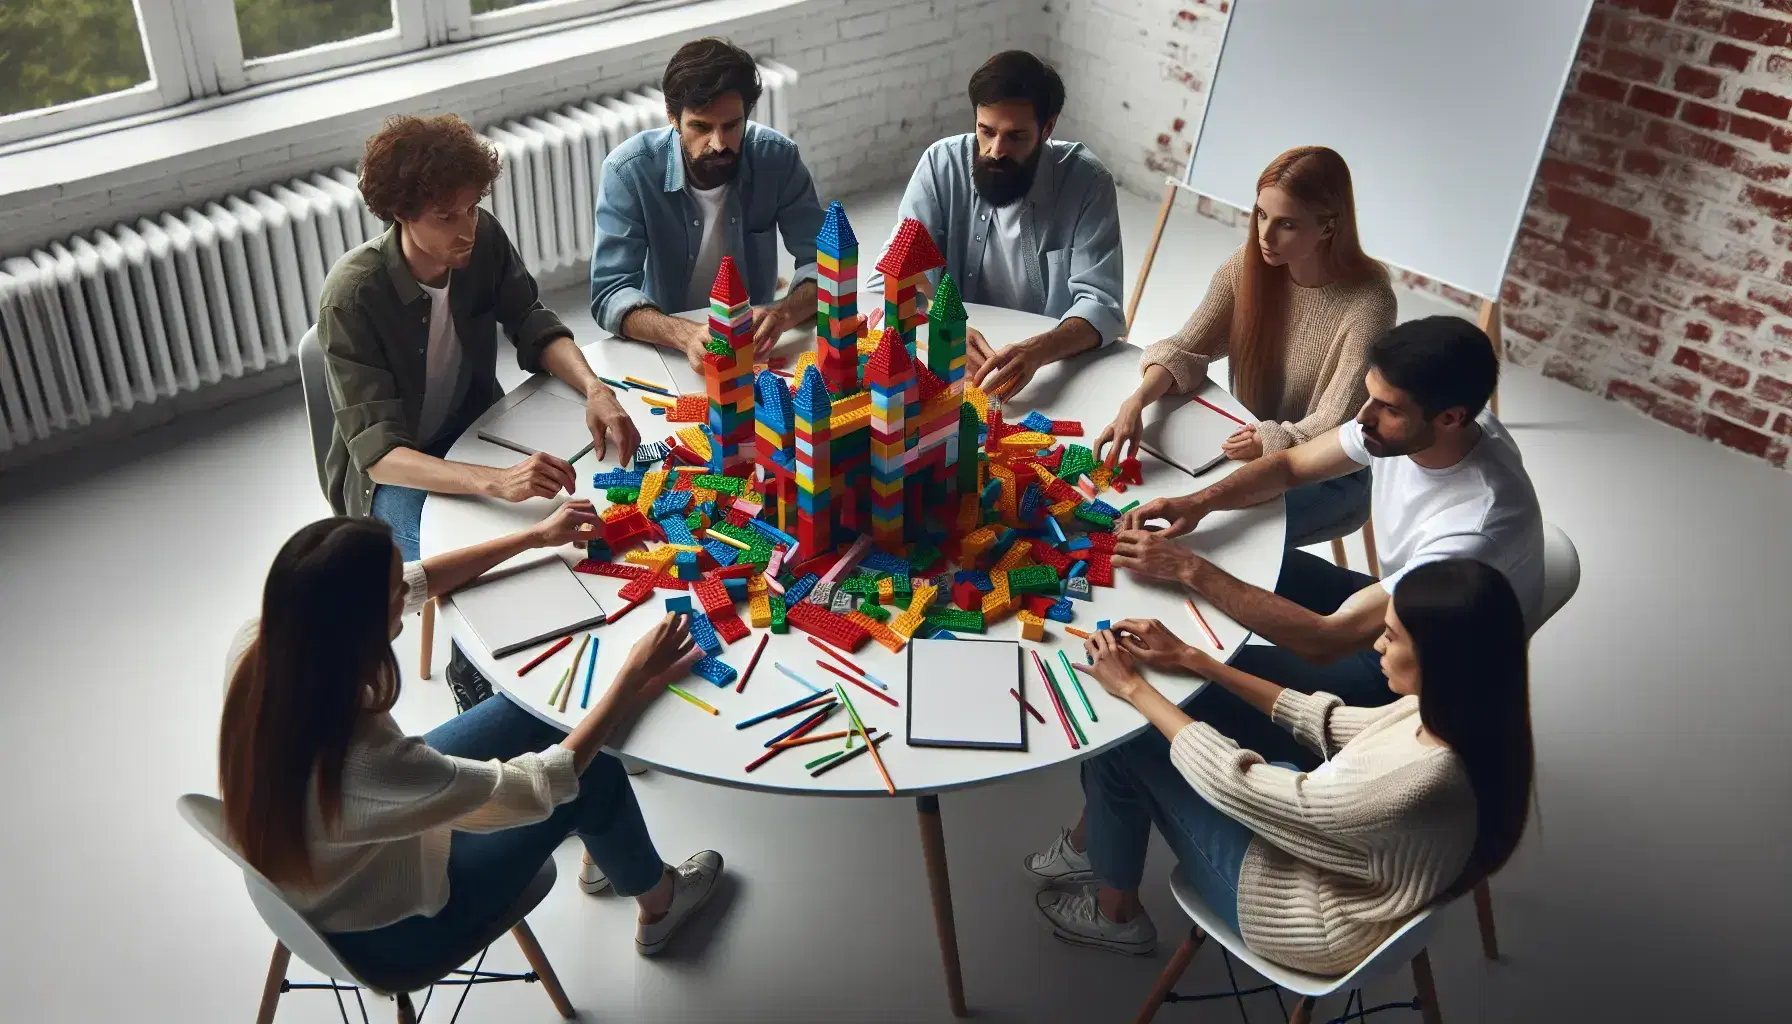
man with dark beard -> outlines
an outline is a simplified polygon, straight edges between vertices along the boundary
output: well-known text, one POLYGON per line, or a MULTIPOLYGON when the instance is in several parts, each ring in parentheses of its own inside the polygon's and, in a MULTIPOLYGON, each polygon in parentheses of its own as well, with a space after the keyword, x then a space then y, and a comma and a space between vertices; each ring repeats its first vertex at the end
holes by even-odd
MULTIPOLYGON (((1049 65, 1031 53, 1015 50, 995 54, 972 75, 967 92, 975 113, 975 132, 937 141, 922 156, 901 201, 899 217, 920 220, 934 240, 963 299, 1054 317, 1056 327, 995 352, 975 327, 968 332, 966 368, 971 381, 997 397, 1011 397, 1044 365, 1114 341, 1125 330, 1121 304, 1122 253, 1114 180, 1096 156, 1083 145, 1050 138, 1066 96, 1061 78, 1049 65)), ((874 293, 882 290, 881 278, 872 274, 861 286, 874 293)), ((940 271, 929 274, 929 288, 937 284, 940 271)))
POLYGON ((747 120, 762 91, 756 66, 748 52, 713 36, 686 44, 669 61, 662 80, 669 126, 636 134, 605 159, 596 212, 596 238, 590 272, 591 313, 601 328, 678 351, 700 371, 708 327, 667 314, 705 307, 722 257, 731 255, 742 273, 753 308, 757 354, 763 356, 785 330, 815 318, 817 300, 815 240, 824 219, 812 181, 794 142, 770 128, 747 120), (788 294, 776 303, 778 232, 797 265, 788 294))

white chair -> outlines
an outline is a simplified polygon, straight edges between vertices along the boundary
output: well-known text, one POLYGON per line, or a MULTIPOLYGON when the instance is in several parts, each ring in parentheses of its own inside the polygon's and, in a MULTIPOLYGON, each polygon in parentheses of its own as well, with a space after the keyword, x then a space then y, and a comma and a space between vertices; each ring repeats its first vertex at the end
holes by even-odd
POLYGON ((1238 933, 1204 902, 1179 866, 1170 877, 1171 892, 1194 923, 1134 1019, 1134 1024, 1149 1023, 1162 1003, 1235 997, 1243 1013, 1243 996, 1280 987, 1301 996, 1289 1018, 1290 1024, 1309 1024, 1315 1000, 1339 992, 1349 992, 1343 1018, 1398 1008, 1417 1009, 1426 1024, 1442 1024, 1425 943, 1437 925, 1436 907, 1421 911, 1381 944, 1352 971, 1338 976, 1316 975, 1294 970, 1268 960, 1248 949, 1238 933), (1237 958, 1272 983, 1248 990, 1239 990, 1204 996, 1181 996, 1171 991, 1206 937, 1212 937, 1222 948, 1225 955, 1237 958), (1410 963, 1417 994, 1412 1001, 1371 1007, 1362 1006, 1361 988, 1410 963))
POLYGON ((272 1024, 281 993, 294 989, 329 989, 335 994, 345 1024, 348 1019, 341 995, 345 989, 354 993, 364 1023, 367 1019, 366 1007, 360 1000, 359 988, 396 998, 399 1024, 414 1024, 418 1017, 408 993, 440 984, 464 986, 454 1012, 456 1018, 472 985, 503 981, 540 981, 562 1018, 572 1019, 576 1014, 551 966, 523 918, 550 892, 556 877, 555 863, 548 858, 532 882, 491 928, 468 943, 447 962, 427 965, 404 976, 386 976, 357 969, 343 960, 327 938, 285 899, 279 888, 248 863, 228 840, 220 800, 197 794, 186 794, 177 799, 177 809, 188 824, 240 868, 252 903, 277 940, 263 990, 256 1024, 272 1024), (511 931, 533 971, 520 975, 481 971, 485 948, 506 931, 511 931), (301 961, 331 980, 327 983, 292 983, 285 979, 290 957, 296 954, 301 961), (476 954, 481 959, 471 972, 459 968, 476 954))
MULTIPOLYGON (((297 350, 301 384, 320 488, 327 494, 329 490, 326 463, 333 439, 334 417, 327 386, 327 362, 314 326, 307 330, 301 339, 297 350)), ((433 599, 425 603, 421 614, 419 672, 421 678, 427 680, 431 677, 436 604, 433 599)))
MULTIPOLYGON (((1544 580, 1539 630, 1575 595, 1580 581, 1580 562, 1577 551, 1570 538, 1558 527, 1545 520, 1543 527, 1544 580)), ((1488 882, 1484 879, 1473 889, 1473 898, 1484 955, 1488 960, 1497 960, 1499 956, 1497 937, 1488 882)))

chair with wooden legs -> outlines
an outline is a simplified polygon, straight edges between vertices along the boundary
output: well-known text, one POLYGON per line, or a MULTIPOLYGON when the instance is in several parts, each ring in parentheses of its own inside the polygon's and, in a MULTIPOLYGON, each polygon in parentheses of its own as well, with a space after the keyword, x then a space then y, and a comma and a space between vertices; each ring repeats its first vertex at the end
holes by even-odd
POLYGON ((1316 1000, 1340 992, 1348 993, 1341 1015, 1333 1022, 1358 1019, 1390 1009, 1414 1009, 1420 1013, 1425 1024, 1441 1024, 1442 1019, 1425 944, 1437 925, 1436 907, 1419 912, 1351 971, 1338 977, 1309 974, 1276 964, 1247 949, 1240 935, 1206 904, 1178 866, 1169 878, 1173 895, 1193 922, 1188 936, 1177 949, 1135 1017, 1134 1024, 1150 1023, 1163 1003, 1236 999, 1241 1015, 1245 1015, 1244 996, 1272 991, 1291 1024, 1310 1024, 1316 1000), (1223 948, 1229 980, 1233 978, 1231 959, 1235 957, 1267 979, 1270 984, 1240 990, 1233 979, 1231 991, 1200 995, 1179 995, 1172 990, 1201 945, 1210 937, 1223 948), (1413 1000, 1367 1007, 1361 989, 1409 964, 1416 990, 1413 1000), (1291 1013, 1282 1002, 1280 990, 1285 988, 1299 997, 1291 1013))
POLYGON ((557 872, 551 857, 515 902, 481 935, 475 936, 441 963, 427 965, 408 974, 391 976, 362 970, 344 961, 325 936, 289 903, 279 889, 242 858, 227 838, 220 800, 191 793, 177 799, 177 807, 184 820, 241 869, 251 901, 276 940, 255 1024, 272 1024, 281 994, 296 989, 329 989, 335 996, 344 1023, 349 1024, 343 994, 352 993, 364 1024, 369 1020, 360 990, 395 998, 398 1024, 414 1024, 420 1016, 408 993, 429 989, 422 1008, 426 1011, 436 985, 463 986, 450 1023, 458 1016, 472 985, 514 981, 540 982, 562 1018, 571 1019, 577 1014, 524 918, 551 891, 557 872), (487 947, 507 930, 514 936, 532 970, 526 974, 511 974, 481 970, 487 947), (296 983, 286 980, 286 969, 293 955, 330 980, 323 983, 296 983), (477 956, 478 960, 470 971, 460 966, 477 956))
MULTIPOLYGON (((334 428, 334 416, 328 396, 326 359, 313 325, 301 338, 297 351, 303 397, 313 449, 315 468, 321 487, 327 495, 329 486, 326 465, 334 428)), ((423 605, 420 635, 419 676, 427 681, 431 676, 436 603, 433 599, 423 605)))

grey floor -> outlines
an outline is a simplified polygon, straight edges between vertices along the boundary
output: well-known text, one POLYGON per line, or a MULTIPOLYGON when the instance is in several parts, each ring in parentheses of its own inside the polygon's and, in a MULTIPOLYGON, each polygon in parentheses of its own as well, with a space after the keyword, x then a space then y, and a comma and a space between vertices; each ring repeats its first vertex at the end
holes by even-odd
MULTIPOLYGON (((1532 671, 1541 814, 1514 862, 1493 884, 1506 962, 1482 962, 1467 907, 1452 910, 1432 951, 1446 1021, 1777 1019, 1788 919, 1789 704, 1792 478, 1521 370, 1510 370, 1502 398, 1546 511, 1579 545, 1585 572, 1580 595, 1536 638, 1532 671)), ((212 790, 225 641, 255 607, 269 558, 294 528, 322 513, 295 388, 0 479, 0 651, 6 652, 0 769, 10 781, 0 842, 0 985, 7 1021, 250 1020, 271 945, 232 868, 187 830, 171 808, 179 792, 212 790)), ((630 904, 582 896, 566 877, 531 920, 586 1021, 918 1021, 948 1019, 910 802, 808 800, 747 794, 649 774, 637 786, 658 843, 670 858, 713 846, 728 857, 729 890, 668 957, 647 962, 632 951, 630 904)), ((1127 1020, 1184 927, 1164 884, 1170 859, 1154 845, 1145 902, 1168 941, 1155 960, 1132 960, 1057 944, 1039 924, 1016 862, 1077 813, 1077 778, 1067 769, 942 800, 968 997, 981 1021, 1127 1020)), ((1237 235, 1186 213, 1174 218, 1137 333, 1160 337, 1190 309, 1237 235)), ((444 686, 415 679, 416 645, 409 632, 398 646, 408 683, 396 716, 420 732, 452 712, 444 686)), ((555 1020, 537 986, 474 991, 468 1021, 555 1020)), ((849 204, 861 238, 886 237, 895 197, 887 192, 849 204)), ((291 993, 280 1006, 282 1023, 336 1019, 329 994, 291 993)), ((1136 267, 1156 204, 1123 196, 1124 238, 1136 267)), ((1213 989, 1225 976, 1212 949, 1199 956, 1182 989, 1213 989)), ((1234 1019, 1222 1004, 1166 1007, 1162 1021, 1234 1019)), ((577 293, 553 296, 576 329, 593 330, 577 293)), ((1371 1003, 1408 995, 1404 976, 1371 988, 1371 1003)), ((490 962, 515 969, 522 957, 504 940, 490 962)), ((1434 311, 1423 298, 1402 296, 1403 317, 1434 311)), ((1260 996, 1251 1016, 1272 1020, 1274 1003, 1260 996)), ((571 844, 559 852, 563 877, 578 856, 571 844)))

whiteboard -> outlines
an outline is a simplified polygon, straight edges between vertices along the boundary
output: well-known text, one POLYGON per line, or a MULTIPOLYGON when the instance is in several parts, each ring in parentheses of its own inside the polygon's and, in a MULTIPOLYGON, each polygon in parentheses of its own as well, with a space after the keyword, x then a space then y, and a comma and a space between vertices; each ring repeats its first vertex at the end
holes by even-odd
POLYGON ((1323 145, 1338 151, 1351 168, 1361 240, 1370 257, 1487 298, 1497 298, 1539 161, 1592 4, 1588 0, 1234 0, 1204 116, 1182 183, 1192 190, 1245 210, 1254 207, 1256 178, 1276 155, 1298 145, 1323 145))

